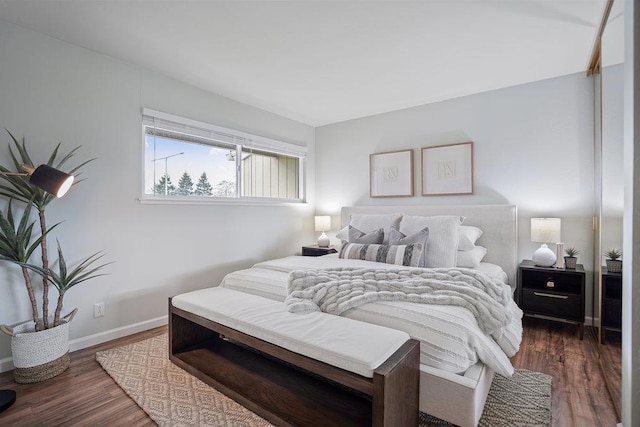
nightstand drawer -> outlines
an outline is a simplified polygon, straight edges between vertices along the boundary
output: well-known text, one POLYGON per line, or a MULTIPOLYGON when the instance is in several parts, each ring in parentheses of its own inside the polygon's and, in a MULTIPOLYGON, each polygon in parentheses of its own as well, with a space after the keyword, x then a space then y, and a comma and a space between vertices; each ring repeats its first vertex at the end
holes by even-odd
POLYGON ((581 306, 582 302, 581 295, 569 293, 561 293, 544 290, 527 289, 523 289, 523 310, 528 313, 544 315, 573 320, 583 321, 581 306))
POLYGON ((603 303, 603 327, 621 328, 622 322, 622 299, 606 299, 603 303))
POLYGON ((523 287, 543 291, 549 291, 558 293, 579 295, 582 291, 582 285, 583 275, 571 273, 566 270, 557 272, 551 271, 530 271, 526 270, 521 273, 525 286, 523 287))

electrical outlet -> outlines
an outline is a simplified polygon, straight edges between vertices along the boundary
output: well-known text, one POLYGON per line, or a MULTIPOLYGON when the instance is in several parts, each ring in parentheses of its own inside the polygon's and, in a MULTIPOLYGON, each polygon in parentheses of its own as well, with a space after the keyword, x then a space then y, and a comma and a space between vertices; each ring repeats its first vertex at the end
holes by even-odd
POLYGON ((96 318, 103 317, 105 314, 105 307, 104 302, 101 302, 94 304, 94 318, 96 318))

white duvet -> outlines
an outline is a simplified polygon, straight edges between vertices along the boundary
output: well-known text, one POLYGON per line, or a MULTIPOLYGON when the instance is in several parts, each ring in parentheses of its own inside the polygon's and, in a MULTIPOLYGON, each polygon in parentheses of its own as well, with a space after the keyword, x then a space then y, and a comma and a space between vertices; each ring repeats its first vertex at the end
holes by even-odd
MULTIPOLYGON (((513 312, 512 321, 503 329, 490 335, 482 333, 472 313, 464 307, 390 301, 369 303, 349 310, 342 315, 345 317, 402 330, 421 342, 421 363, 453 373, 463 373, 480 360, 500 375, 511 376, 514 370, 509 360, 519 349, 522 335, 522 312, 512 300, 507 307, 513 312)), ((401 266, 358 260, 344 259, 329 256, 317 257, 292 256, 284 258, 258 263, 251 268, 230 273, 223 279, 221 286, 283 302, 286 298, 289 274, 292 270, 338 268, 364 268, 397 269, 401 266)))

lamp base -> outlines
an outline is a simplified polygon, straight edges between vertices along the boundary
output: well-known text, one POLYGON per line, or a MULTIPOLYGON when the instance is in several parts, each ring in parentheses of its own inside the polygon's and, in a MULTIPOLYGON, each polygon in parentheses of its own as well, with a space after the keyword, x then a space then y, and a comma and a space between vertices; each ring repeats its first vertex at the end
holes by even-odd
POLYGON ((532 260, 536 266, 547 267, 551 267, 556 261, 556 255, 546 244, 542 244, 540 248, 535 251, 532 256, 532 260))
POLYGON ((15 402, 16 398, 16 392, 12 390, 0 390, 0 412, 2 412, 7 409, 15 402))
POLYGON ((326 232, 322 232, 321 236, 318 238, 317 243, 319 247, 329 247, 330 243, 330 239, 329 238, 325 233, 326 232))

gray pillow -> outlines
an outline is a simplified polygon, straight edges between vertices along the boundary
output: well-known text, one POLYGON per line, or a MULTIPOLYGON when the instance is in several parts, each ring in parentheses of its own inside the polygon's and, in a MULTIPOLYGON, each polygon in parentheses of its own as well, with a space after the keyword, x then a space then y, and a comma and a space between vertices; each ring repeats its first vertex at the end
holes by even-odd
POLYGON ((357 259, 375 262, 407 266, 418 267, 419 260, 423 251, 423 244, 399 245, 363 244, 343 242, 341 249, 339 253, 339 258, 348 259, 357 259))
POLYGON ((407 236, 392 226, 390 230, 389 241, 389 245, 409 245, 418 243, 422 244, 423 250, 418 263, 417 267, 425 267, 426 259, 426 253, 427 241, 429 237, 429 229, 430 228, 426 227, 419 231, 413 234, 407 236))
POLYGON ((388 244, 388 236, 390 231, 390 227, 394 226, 399 229, 402 216, 402 213, 386 214, 365 214, 351 213, 349 224, 366 233, 372 232, 381 228, 384 230, 383 241, 384 244, 388 244))
POLYGON ((348 243, 373 244, 382 244, 384 237, 384 231, 382 228, 373 231, 366 234, 353 226, 349 226, 348 237, 348 243))

